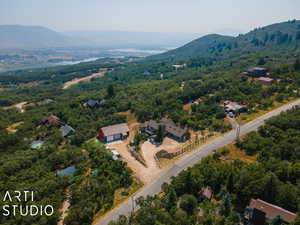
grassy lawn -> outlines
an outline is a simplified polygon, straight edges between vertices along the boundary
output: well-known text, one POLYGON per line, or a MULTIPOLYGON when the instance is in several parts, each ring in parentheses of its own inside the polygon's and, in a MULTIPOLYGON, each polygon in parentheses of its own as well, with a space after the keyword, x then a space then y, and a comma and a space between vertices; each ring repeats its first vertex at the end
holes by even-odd
POLYGON ((271 111, 284 105, 292 102, 298 99, 299 98, 291 98, 282 102, 274 102, 272 106, 266 109, 262 110, 258 110, 257 112, 253 113, 246 114, 248 113, 242 114, 238 117, 236 119, 240 124, 244 124, 253 120, 261 116, 262 116, 270 111, 271 111))
POLYGON ((235 144, 230 144, 221 149, 221 151, 225 148, 229 150, 230 151, 229 154, 222 158, 228 158, 226 159, 234 160, 238 159, 246 163, 251 163, 256 161, 257 160, 257 156, 250 156, 248 155, 243 151, 237 147, 236 146, 235 144))

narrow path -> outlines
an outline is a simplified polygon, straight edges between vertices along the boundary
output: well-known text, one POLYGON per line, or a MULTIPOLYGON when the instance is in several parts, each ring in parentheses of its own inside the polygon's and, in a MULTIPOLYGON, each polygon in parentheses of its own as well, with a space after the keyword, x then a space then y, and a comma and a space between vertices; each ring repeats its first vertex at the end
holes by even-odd
MULTIPOLYGON (((201 147, 197 150, 190 153, 186 155, 169 168, 165 169, 156 180, 149 184, 144 186, 136 195, 131 198, 136 199, 142 196, 153 195, 161 191, 161 185, 165 182, 169 182, 172 176, 178 175, 181 171, 186 169, 196 164, 203 158, 211 154, 214 150, 225 146, 235 141, 236 139, 236 131, 234 130, 230 132, 201 147)), ((298 100, 280 107, 246 124, 241 126, 241 130, 240 134, 241 136, 253 131, 257 130, 260 126, 264 125, 264 122, 268 119, 292 108, 295 106, 300 105, 300 98, 298 100)), ((129 215, 131 212, 133 207, 134 201, 130 198, 114 209, 96 225, 107 225, 110 221, 115 220, 121 215, 129 215)), ((137 209, 137 207, 134 208, 137 209)))
POLYGON ((60 210, 61 214, 62 213, 59 221, 57 225, 61 225, 65 224, 63 222, 66 217, 68 214, 68 210, 70 206, 69 195, 70 195, 69 190, 68 188, 66 191, 67 198, 63 203, 63 205, 61 209, 60 210))

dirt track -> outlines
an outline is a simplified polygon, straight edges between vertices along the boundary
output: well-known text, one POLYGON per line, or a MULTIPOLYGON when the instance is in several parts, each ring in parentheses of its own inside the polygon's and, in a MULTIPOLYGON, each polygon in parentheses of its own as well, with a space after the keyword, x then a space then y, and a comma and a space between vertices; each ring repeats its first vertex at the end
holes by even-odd
POLYGON ((105 75, 105 72, 97 72, 99 73, 95 73, 89 76, 81 78, 76 78, 72 80, 67 82, 63 85, 63 89, 66 89, 70 87, 79 83, 80 82, 89 81, 93 78, 97 78, 101 77, 105 75))

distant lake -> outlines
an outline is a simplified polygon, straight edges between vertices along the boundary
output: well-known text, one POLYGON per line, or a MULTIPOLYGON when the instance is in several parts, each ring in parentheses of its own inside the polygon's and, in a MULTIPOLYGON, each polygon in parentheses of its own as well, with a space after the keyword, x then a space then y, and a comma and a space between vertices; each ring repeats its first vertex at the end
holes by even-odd
POLYGON ((155 54, 159 54, 164 52, 167 50, 156 50, 148 49, 150 50, 145 49, 141 49, 129 48, 125 48, 123 49, 115 49, 109 50, 110 52, 131 53, 140 53, 152 55, 155 54))
POLYGON ((101 57, 92 57, 94 58, 89 58, 81 60, 73 61, 63 61, 55 64, 58 65, 73 65, 85 62, 89 62, 94 61, 100 58, 103 58, 101 57))
MULTIPOLYGON (((122 58, 126 56, 136 56, 143 57, 151 55, 160 54, 174 48, 149 49, 145 49, 127 48, 120 48, 118 49, 111 49, 104 52, 103 52, 106 56, 108 58, 122 58)), ((71 61, 73 60, 67 60, 55 63, 55 65, 73 65, 81 63, 94 61, 101 58, 106 58, 104 57, 94 57, 90 58, 86 58, 86 59, 71 61)))

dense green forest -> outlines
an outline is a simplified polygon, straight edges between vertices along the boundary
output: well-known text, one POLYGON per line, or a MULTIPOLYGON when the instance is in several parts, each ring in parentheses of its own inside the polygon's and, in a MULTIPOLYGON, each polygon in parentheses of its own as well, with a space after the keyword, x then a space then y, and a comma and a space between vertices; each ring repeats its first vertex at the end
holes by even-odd
POLYGON ((241 34, 237 37, 226 36, 214 34, 208 35, 195 40, 189 43, 184 46, 160 55, 149 56, 149 60, 154 61, 158 60, 161 61, 186 60, 191 58, 200 57, 214 57, 220 59, 226 59, 231 58, 237 55, 246 54, 250 52, 273 51, 298 50, 300 38, 300 20, 291 20, 286 22, 270 25, 265 27, 257 28, 250 32, 245 34, 241 34))
MULTIPOLYGON (((20 189, 34 189, 40 194, 36 200, 39 204, 50 203, 56 207, 54 217, 14 218, 0 218, 0 224, 56 224, 59 217, 58 210, 67 197, 66 190, 71 192, 71 210, 64 223, 69 225, 90 224, 96 212, 109 210, 112 205, 114 194, 117 189, 130 186, 134 180, 124 162, 115 161, 102 144, 92 142, 100 127, 126 122, 126 117, 118 113, 130 110, 139 122, 160 118, 167 116, 183 127, 197 131, 208 130, 222 133, 231 129, 225 121, 225 114, 220 105, 224 100, 242 102, 248 105, 249 114, 268 109, 275 104, 300 96, 300 53, 298 47, 298 37, 299 21, 290 21, 275 28, 260 28, 238 38, 239 42, 230 48, 222 45, 212 51, 221 54, 196 55, 186 46, 188 58, 174 57, 169 60, 137 59, 124 59, 120 60, 102 59, 92 63, 83 63, 78 65, 9 72, 0 75, 0 191, 20 189), (241 74, 250 66, 263 66, 269 70, 271 78, 277 79, 272 85, 264 86, 241 74), (90 75, 104 68, 111 69, 102 78, 94 78, 89 82, 83 82, 66 89, 62 89, 64 83, 73 79, 90 75), (273 40, 279 40, 279 34, 267 38, 265 45, 260 43, 265 33, 278 28, 282 29, 282 43, 273 40), (74 135, 65 138, 61 136, 59 128, 63 124, 68 124, 75 129, 74 135), (72 176, 62 177, 57 175, 57 171, 74 165, 77 172, 72 176), (59 118, 60 124, 48 126, 41 119, 52 114, 59 118), (106 99, 104 104, 91 108, 83 105, 88 99, 106 99), (23 113, 15 109, 6 107, 24 101, 28 102, 23 113), (29 147, 34 140, 46 141, 40 150, 33 150, 29 147), (22 122, 15 132, 8 133, 6 127, 22 122), (198 104, 193 104, 190 111, 184 110, 183 105, 199 100, 198 104), (184 63, 186 67, 177 71, 171 65, 184 63), (55 100, 48 104, 39 104, 44 99, 55 100), (260 40, 258 44, 252 40, 254 34, 260 40), (247 50, 243 47, 242 42, 247 43, 247 50), (289 33, 286 41, 284 33, 289 33)), ((163 220, 159 224, 177 224, 186 219, 186 224, 194 224, 197 219, 193 210, 189 212, 186 205, 179 208, 173 206, 184 197, 187 205, 195 203, 193 195, 204 185, 210 185, 218 195, 217 199, 228 199, 224 202, 230 205, 220 217, 214 217, 215 207, 212 203, 202 203, 207 205, 204 218, 218 224, 225 220, 227 225, 236 220, 239 207, 244 207, 251 197, 263 197, 264 186, 252 187, 258 178, 261 185, 271 179, 278 183, 277 189, 293 190, 297 187, 297 161, 299 157, 297 150, 298 123, 291 124, 282 116, 269 122, 259 133, 251 133, 238 146, 249 154, 259 154, 259 163, 249 165, 238 162, 227 164, 220 163, 217 158, 208 158, 199 165, 175 178, 170 186, 166 186, 166 199, 153 198, 141 202, 145 215, 139 213, 134 219, 136 224, 143 224, 142 219, 150 213, 148 223, 153 220, 153 215, 163 220), (247 186, 226 186, 224 180, 247 186), (279 137, 284 137, 285 142, 279 143, 279 137), (275 136, 268 137, 270 129, 275 136), (282 122, 282 127, 278 126, 277 120, 282 122), (286 132, 284 128, 294 126, 286 132), (287 173, 283 168, 290 168, 287 173), (261 174, 266 174, 262 181, 261 174)), ((295 191, 297 202, 290 200, 287 208, 293 211, 298 211, 298 192, 295 191)), ((271 201, 283 206, 288 196, 279 196, 271 201)), ((212 49, 222 38, 213 35, 209 37, 212 49)), ((206 43, 194 42, 191 49, 205 49, 206 43)), ((285 116, 297 120, 297 110, 285 116)), ((226 36, 226 41, 233 39, 226 36)), ((176 56, 180 53, 172 52, 176 56)))
MULTIPOLYGON (((139 225, 148 225, 159 224, 172 225, 191 224, 234 225, 239 223, 241 219, 243 211, 248 204, 251 198, 259 198, 268 202, 275 204, 293 212, 300 212, 300 199, 299 184, 300 170, 299 140, 300 134, 300 108, 298 107, 271 119, 257 132, 252 132, 245 137, 236 145, 249 154, 258 154, 258 158, 257 162, 248 164, 238 160, 231 162, 221 160, 222 154, 227 153, 226 149, 222 149, 214 155, 204 159, 197 165, 185 171, 181 172, 178 176, 173 178, 170 184, 164 184, 162 187, 164 193, 163 195, 138 199, 137 203, 141 208, 135 213, 128 218, 122 216, 117 222, 111 222, 111 225, 124 225, 128 224, 139 225), (199 201, 199 191, 203 188, 208 186, 212 188, 214 195, 214 200, 210 201, 209 200, 199 201)), ((295 224, 299 224, 300 219, 296 219, 295 224)), ((283 224, 275 220, 273 224, 283 224)))

